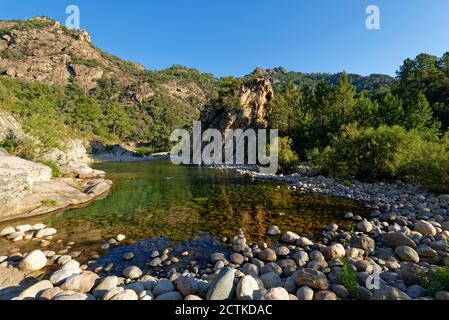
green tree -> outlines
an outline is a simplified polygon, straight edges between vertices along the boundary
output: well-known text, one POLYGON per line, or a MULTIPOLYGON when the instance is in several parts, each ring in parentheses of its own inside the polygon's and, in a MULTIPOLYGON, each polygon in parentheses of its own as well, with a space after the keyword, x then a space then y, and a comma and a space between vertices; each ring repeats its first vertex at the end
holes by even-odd
POLYGON ((376 125, 377 117, 379 110, 379 106, 377 101, 372 101, 366 92, 362 92, 356 100, 354 107, 352 110, 351 121, 357 123, 361 127, 371 127, 376 125))
POLYGON ((269 105, 269 122, 271 127, 280 130, 281 134, 291 135, 291 131, 293 127, 298 125, 301 120, 302 112, 302 105, 303 97, 298 87, 292 83, 289 83, 286 87, 283 93, 276 95, 271 101, 269 105))
POLYGON ((312 114, 315 121, 315 125, 317 129, 318 139, 326 144, 327 141, 331 133, 329 129, 330 125, 330 121, 333 116, 333 104, 334 90, 332 86, 327 82, 322 81, 318 84, 312 97, 309 106, 312 114))
POLYGON ((124 107, 117 102, 112 102, 106 110, 105 115, 105 121, 110 132, 116 136, 122 139, 129 136, 132 132, 133 125, 124 107))
POLYGON ((339 130, 342 125, 348 122, 350 116, 355 104, 355 99, 356 87, 352 85, 350 78, 346 73, 342 73, 339 80, 338 84, 335 90, 335 94, 333 100, 333 116, 331 119, 332 124, 331 125, 333 131, 339 130))
POLYGON ((405 122, 406 129, 418 129, 433 128, 438 129, 439 127, 438 122, 434 120, 431 108, 429 103, 426 97, 423 93, 419 93, 418 96, 414 97, 410 106, 408 112, 405 122))
POLYGON ((395 96, 390 92, 387 93, 382 99, 379 106, 378 120, 379 124, 384 124, 390 126, 397 125, 401 125, 404 123, 405 113, 403 107, 403 102, 399 97, 395 96))
POLYGON ((73 119, 73 123, 76 128, 81 131, 94 132, 94 133, 98 132, 98 123, 101 118, 102 113, 101 109, 94 99, 90 97, 86 96, 82 96, 76 101, 75 105, 73 119))

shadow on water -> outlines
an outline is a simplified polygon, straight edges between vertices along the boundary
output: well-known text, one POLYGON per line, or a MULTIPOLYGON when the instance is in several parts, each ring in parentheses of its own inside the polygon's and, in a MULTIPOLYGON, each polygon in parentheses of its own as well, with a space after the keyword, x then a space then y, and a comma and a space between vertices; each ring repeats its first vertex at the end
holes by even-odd
MULTIPOLYGON (((43 222, 59 230, 54 240, 75 241, 77 249, 84 252, 97 252, 101 244, 118 234, 127 235, 126 245, 135 245, 144 251, 151 250, 158 244, 163 247, 184 243, 201 235, 208 235, 216 238, 233 237, 241 227, 250 242, 265 239, 266 230, 274 224, 284 231, 289 230, 308 237, 320 232, 330 223, 335 223, 344 228, 352 227, 344 218, 344 213, 348 211, 364 216, 366 213, 363 205, 355 202, 320 196, 298 196, 284 185, 279 187, 277 183, 258 181, 231 172, 195 167, 174 166, 168 161, 153 161, 137 163, 113 163, 97 165, 96 168, 108 172, 108 178, 114 181, 114 188, 105 199, 93 202, 86 207, 71 210, 45 218, 42 217, 16 223, 43 222), (160 240, 154 242, 154 237, 160 240)), ((0 245, 0 251, 27 244, 11 244, 4 241, 0 245)))
POLYGON ((142 268, 146 273, 157 274, 162 274, 172 268, 179 270, 193 267, 191 266, 190 261, 195 261, 195 265, 204 266, 210 263, 210 256, 216 252, 227 252, 229 257, 229 249, 225 246, 217 239, 208 235, 200 235, 196 237, 182 242, 173 242, 166 238, 154 238, 142 240, 133 245, 116 247, 110 250, 97 261, 89 266, 90 270, 94 270, 98 267, 105 267, 112 263, 113 265, 112 269, 103 275, 114 275, 121 276, 124 269, 129 266, 136 265, 142 268), (148 262, 152 260, 152 252, 156 250, 163 254, 162 249, 169 249, 169 261, 171 257, 178 257, 179 262, 167 264, 155 269, 148 267, 148 262), (130 261, 125 261, 122 257, 129 253, 134 253, 134 258, 130 261), (188 256, 183 256, 183 252, 188 252, 188 256))

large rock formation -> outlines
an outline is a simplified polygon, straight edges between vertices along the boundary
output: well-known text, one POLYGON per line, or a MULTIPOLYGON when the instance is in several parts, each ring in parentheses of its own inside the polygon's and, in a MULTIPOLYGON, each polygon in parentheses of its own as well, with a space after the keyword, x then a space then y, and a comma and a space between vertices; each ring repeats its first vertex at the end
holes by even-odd
POLYGON ((50 168, 42 164, 26 160, 10 155, 3 151, 0 151, 0 221, 8 220, 19 217, 39 215, 51 212, 71 206, 84 204, 92 200, 96 197, 108 191, 112 185, 112 182, 101 178, 105 173, 92 170, 86 172, 86 176, 80 177, 81 179, 64 178, 52 179, 52 172, 50 168))
POLYGON ((51 180, 52 174, 51 169, 43 165, 22 159, 17 157, 11 156, 5 152, 0 151, 0 216, 4 216, 16 210, 20 199, 31 193, 31 189, 34 184, 38 182, 47 182, 51 180))
MULTIPOLYGON (((44 155, 42 160, 49 160, 54 162, 64 174, 71 175, 80 180, 75 180, 71 178, 52 180, 52 170, 43 164, 23 159, 9 154, 5 150, 0 150, 0 221, 12 219, 17 217, 39 215, 65 208, 70 206, 83 204, 104 193, 110 189, 112 182, 103 179, 106 173, 92 169, 87 165, 92 162, 82 141, 75 139, 69 139, 62 143, 66 146, 64 151, 55 149, 44 155)), ((15 118, 6 112, 0 112, 0 143, 6 138, 13 138, 19 142, 25 138, 35 140, 35 138, 24 133, 15 118)))
POLYGON ((232 129, 263 128, 267 126, 268 104, 274 96, 273 88, 268 78, 262 77, 245 83, 239 90, 239 100, 240 108, 229 110, 225 108, 218 108, 215 106, 211 108, 205 108, 202 113, 201 120, 203 128, 213 128, 218 129, 223 132, 227 129, 232 129))

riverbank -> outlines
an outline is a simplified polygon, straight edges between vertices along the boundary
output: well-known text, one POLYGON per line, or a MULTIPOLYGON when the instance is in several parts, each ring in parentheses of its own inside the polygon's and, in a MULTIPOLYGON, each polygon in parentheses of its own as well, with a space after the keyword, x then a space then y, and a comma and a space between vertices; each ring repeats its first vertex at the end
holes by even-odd
POLYGON ((0 151, 0 193, 1 197, 0 222, 48 214, 56 211, 86 204, 109 191, 112 186, 112 181, 105 179, 105 172, 91 169, 84 163, 74 162, 61 164, 65 177, 55 177, 52 169, 44 164, 25 160, 0 151))
POLYGON ((111 162, 122 163, 131 163, 148 161, 161 160, 169 160, 170 158, 169 153, 161 153, 149 155, 138 155, 134 153, 128 152, 130 151, 126 151, 122 153, 99 153, 92 155, 93 161, 97 163, 107 163, 111 162))
MULTIPOLYGON (((211 254, 207 263, 199 263, 191 258, 188 251, 175 255, 170 248, 153 252, 146 266, 142 269, 132 263, 138 257, 132 252, 125 253, 122 258, 126 263, 119 275, 109 273, 114 265, 97 266, 98 256, 94 256, 84 265, 75 260, 80 253, 71 251, 74 242, 64 241, 64 248, 58 252, 35 250, 26 254, 13 249, 8 256, 0 257, 0 299, 81 300, 310 300, 358 299, 363 300, 432 300, 448 300, 449 296, 444 278, 438 276, 441 266, 448 258, 448 246, 445 239, 449 234, 449 224, 447 220, 440 224, 433 220, 417 220, 399 215, 387 214, 378 219, 362 220, 347 213, 346 218, 357 222, 356 230, 350 231, 340 230, 337 225, 329 225, 318 239, 308 239, 290 231, 283 233, 274 225, 267 231, 272 241, 248 244, 242 231, 230 240, 231 249, 211 254)), ((38 224, 33 226, 19 226, 1 230, 2 235, 27 229, 33 240, 48 244, 57 231, 38 224)), ((107 250, 121 246, 126 237, 121 234, 106 242, 102 249, 107 250)))
POLYGON ((367 219, 347 211, 344 218, 352 224, 352 228, 330 223, 318 236, 308 238, 293 228, 284 231, 273 225, 266 231, 270 241, 249 242, 243 232, 229 239, 222 239, 224 249, 211 253, 203 253, 202 259, 187 250, 182 252, 168 245, 152 252, 144 265, 139 264, 145 254, 127 243, 123 234, 104 240, 97 253, 90 255, 86 261, 78 260, 81 255, 69 238, 56 240, 58 246, 53 248, 56 230, 50 230, 50 235, 41 237, 46 225, 12 226, 0 232, 12 239, 18 231, 42 252, 13 250, 0 259, 0 273, 3 281, 0 285, 0 298, 71 300, 225 300, 334 300, 338 299, 383 300, 433 299, 442 300, 449 299, 449 285, 443 276, 448 270, 442 267, 449 261, 448 241, 449 233, 449 195, 436 196, 417 186, 398 184, 367 184, 354 181, 350 184, 306 174, 274 177, 261 176, 244 168, 235 168, 241 173, 257 179, 272 179, 290 184, 290 188, 299 194, 316 193, 363 201, 371 210, 367 219), (120 263, 107 261, 103 256, 120 251, 120 263), (37 267, 28 266, 38 260, 37 267))

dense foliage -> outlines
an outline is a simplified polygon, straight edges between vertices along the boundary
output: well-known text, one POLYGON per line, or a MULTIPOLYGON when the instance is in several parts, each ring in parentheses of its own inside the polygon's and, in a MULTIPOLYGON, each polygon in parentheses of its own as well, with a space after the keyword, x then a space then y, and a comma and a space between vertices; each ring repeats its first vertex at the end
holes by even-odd
POLYGON ((321 81, 315 86, 298 86, 291 81, 270 103, 270 127, 279 129, 282 136, 290 137, 293 142, 294 150, 304 159, 310 160, 321 168, 323 172, 338 178, 355 178, 363 180, 394 180, 399 179, 420 183, 436 191, 449 191, 449 153, 448 134, 444 135, 449 123, 448 113, 449 81, 449 54, 445 54, 441 59, 427 55, 420 55, 414 60, 407 59, 398 72, 397 80, 389 87, 382 87, 374 91, 358 91, 347 74, 342 73, 337 84, 333 84, 328 81, 321 81))
MULTIPOLYGON (((307 87, 316 87, 321 82, 329 82, 330 84, 337 85, 342 74, 342 73, 331 74, 325 73, 312 73, 290 72, 278 72, 272 71, 267 72, 260 69, 256 69, 251 76, 258 76, 262 75, 271 77, 274 81, 275 85, 275 89, 281 89, 289 83, 294 84, 302 88, 307 87)), ((355 74, 348 74, 349 78, 356 88, 358 93, 364 90, 371 91, 375 91, 384 88, 390 87, 394 79, 390 76, 379 74, 374 74, 367 76, 363 76, 355 74)))

